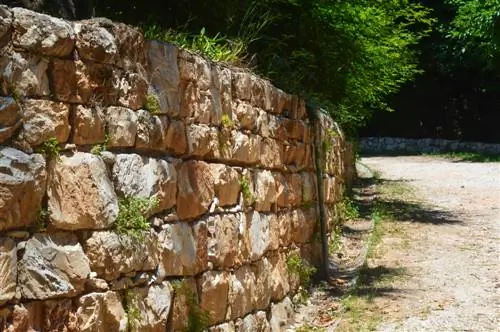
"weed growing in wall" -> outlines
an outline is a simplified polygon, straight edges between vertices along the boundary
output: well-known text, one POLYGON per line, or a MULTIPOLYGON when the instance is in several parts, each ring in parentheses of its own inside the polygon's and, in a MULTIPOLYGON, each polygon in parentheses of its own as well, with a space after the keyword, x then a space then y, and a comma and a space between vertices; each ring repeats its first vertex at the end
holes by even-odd
POLYGON ((187 325, 186 332, 201 332, 206 330, 211 324, 211 319, 210 314, 202 309, 198 300, 197 295, 185 280, 177 280, 172 283, 173 288, 176 296, 184 296, 188 310, 187 325))
POLYGON ((341 219, 342 220, 350 220, 358 218, 360 216, 358 207, 351 197, 347 196, 344 196, 343 200, 337 204, 339 215, 341 219))
POLYGON ((288 256, 287 261, 287 268, 289 273, 298 276, 300 285, 299 294, 299 302, 303 302, 307 297, 307 291, 309 287, 311 282, 311 278, 316 272, 316 268, 310 265, 304 260, 302 258, 299 253, 293 252, 288 256))
POLYGON ((133 330, 137 327, 140 322, 142 318, 140 311, 137 305, 137 301, 131 290, 127 290, 124 295, 124 301, 123 305, 127 318, 127 328, 129 331, 133 330))
POLYGON ((245 204, 250 205, 252 205, 255 200, 255 197, 250 187, 249 178, 245 176, 240 179, 239 183, 240 185, 240 189, 243 195, 244 201, 245 199, 245 204))
POLYGON ((42 232, 46 230, 47 229, 48 221, 48 212, 46 208, 40 208, 37 213, 36 219, 35 222, 35 228, 37 232, 42 232))
POLYGON ((223 128, 230 129, 234 127, 234 123, 232 119, 227 114, 223 114, 221 118, 221 122, 220 123, 222 127, 223 128))
POLYGON ((94 145, 91 149, 90 152, 95 155, 99 155, 104 151, 106 151, 109 144, 110 138, 109 134, 107 134, 106 133, 105 138, 103 143, 94 145))
POLYGON ((145 108, 150 114, 155 115, 160 114, 161 112, 160 104, 155 96, 151 94, 148 94, 146 98, 145 104, 145 108))
POLYGON ((8 95, 9 95, 18 103, 22 101, 22 96, 21 92, 18 87, 13 84, 9 84, 8 89, 8 95))
POLYGON ((150 229, 150 225, 145 215, 158 205, 158 202, 156 198, 123 197, 125 198, 119 198, 119 212, 115 224, 115 228, 118 235, 127 235, 141 241, 144 239, 144 233, 150 229))
POLYGON ((58 141, 55 137, 51 137, 46 141, 41 144, 35 151, 43 155, 47 158, 54 158, 58 161, 60 159, 60 155, 61 149, 58 141))

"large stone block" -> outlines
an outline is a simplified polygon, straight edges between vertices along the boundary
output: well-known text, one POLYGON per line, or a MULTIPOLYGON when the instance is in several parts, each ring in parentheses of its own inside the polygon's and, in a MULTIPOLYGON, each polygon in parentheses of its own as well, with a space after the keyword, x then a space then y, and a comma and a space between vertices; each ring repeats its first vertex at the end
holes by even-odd
POLYGON ((122 236, 110 231, 104 231, 102 232, 93 232, 91 236, 84 241, 84 250, 90 262, 90 266, 93 272, 96 272, 98 276, 106 280, 112 280, 117 278, 121 275, 136 271, 141 271, 154 270, 158 265, 158 252, 157 245, 158 239, 156 233, 152 232, 145 234, 144 240, 140 241, 126 236, 122 236))
POLYGON ((114 36, 106 29, 98 24, 98 22, 86 21, 75 22, 74 27, 76 35, 76 49, 80 58, 86 60, 94 61, 102 63, 113 64, 118 61, 118 48, 114 36))
POLYGON ((145 77, 145 73, 126 72, 121 78, 119 89, 118 104, 121 106, 136 110, 145 106, 146 100, 148 93, 148 83, 145 77))
POLYGON ((270 236, 270 241, 269 250, 278 250, 280 246, 280 224, 278 220, 278 215, 275 213, 273 213, 268 215, 269 222, 270 236))
POLYGON ((214 181, 214 186, 215 194, 219 201, 219 206, 231 206, 237 204, 240 189, 239 176, 238 172, 234 168, 221 164, 210 164, 211 171, 213 175, 214 181))
POLYGON ((239 317, 242 317, 253 310, 252 298, 254 293, 255 283, 256 283, 255 276, 250 266, 246 265, 236 270, 230 277, 229 293, 228 298, 229 305, 226 318, 233 320, 239 317))
POLYGON ((257 129, 257 122, 259 113, 258 109, 254 108, 251 104, 243 102, 239 102, 234 108, 234 113, 235 119, 236 124, 240 129, 253 131, 257 129))
POLYGON ((151 213, 161 212, 172 207, 176 204, 177 186, 177 173, 174 165, 166 160, 148 157, 143 157, 137 154, 118 154, 112 169, 112 176, 116 191, 121 197, 133 197, 148 198, 155 197, 158 203, 151 213))
POLYGON ((0 97, 0 144, 9 139, 19 127, 22 123, 21 122, 21 110, 18 103, 14 99, 10 97, 0 97))
POLYGON ((13 8, 13 28, 12 41, 15 47, 21 48, 30 52, 51 56, 60 57, 66 57, 73 51, 75 43, 75 34, 71 25, 67 22, 63 20, 43 14, 35 12, 22 8, 13 8))
POLYGON ((257 171, 253 173, 254 186, 255 204, 254 206, 257 211, 262 211, 266 212, 274 208, 277 200, 276 186, 274 177, 270 171, 257 171))
POLYGON ((106 132, 105 131, 105 116, 102 107, 96 106, 92 107, 88 107, 81 105, 77 105, 74 109, 74 113, 72 121, 73 127, 72 137, 71 142, 80 145, 86 145, 102 143, 105 141, 106 132))
POLYGON ((28 99, 23 102, 23 125, 15 142, 25 149, 29 150, 34 147, 39 145, 52 138, 56 138, 58 142, 66 142, 70 134, 69 115, 69 105, 64 103, 45 100, 40 100, 28 99))
POLYGON ((157 151, 166 151, 167 141, 168 118, 165 116, 152 115, 149 111, 143 110, 137 111, 138 121, 137 129, 136 148, 141 149, 157 151))
POLYGON ((229 150, 232 157, 233 161, 248 165, 257 163, 260 158, 261 146, 261 137, 256 135, 247 135, 241 132, 237 131, 233 131, 231 134, 229 150))
POLYGON ((12 239, 0 237, 0 305, 2 305, 7 301, 11 300, 15 296, 17 283, 17 252, 16 243, 12 239))
POLYGON ((289 210, 281 212, 277 215, 277 219, 279 226, 279 240, 280 246, 282 246, 286 247, 290 245, 292 240, 292 227, 293 211, 289 210))
POLYGON ((300 142, 298 143, 285 144, 284 149, 284 162, 287 166, 289 170, 294 171, 300 171, 306 167, 306 145, 300 142))
POLYGON ((283 301, 275 304, 271 305, 270 323, 271 331, 274 332, 279 332, 283 331, 284 327, 288 324, 293 316, 293 305, 291 300, 287 296, 283 301))
POLYGON ((286 255, 283 253, 279 253, 277 252, 269 257, 270 273, 270 292, 272 301, 280 301, 288 294, 290 290, 288 269, 286 259, 286 255))
POLYGON ((317 219, 316 207, 312 205, 312 207, 300 209, 293 210, 291 214, 292 226, 292 239, 296 244, 310 242, 314 233, 316 227, 317 219))
POLYGON ((46 187, 46 181, 45 160, 41 155, 37 154, 28 155, 16 149, 6 147, 0 149, 0 231, 10 229, 30 226, 34 222, 41 207, 41 203, 46 187))
MULTIPOLYGON (((12 12, 11 12, 9 7, 5 6, 1 6, 0 9, 0 40, 1 40, 11 31, 12 25, 12 12)), ((4 45, 0 44, 0 47, 4 45)))
POLYGON ((265 87, 265 81, 255 76, 252 76, 251 85, 251 101, 252 105, 261 109, 265 107, 266 100, 265 87))
POLYGON ((211 327, 207 330, 210 332, 234 332, 235 330, 235 326, 234 322, 230 321, 231 322, 221 324, 214 326, 211 327))
POLYGON ((18 290, 23 300, 29 299, 40 300, 64 296, 74 296, 83 290, 85 281, 90 273, 89 260, 85 255, 75 235, 67 233, 54 233, 52 234, 36 234, 23 245, 19 244, 17 249, 22 251, 22 256, 18 263, 18 290))
POLYGON ((229 281, 229 274, 226 272, 208 271, 202 275, 198 281, 198 289, 200 289, 201 298, 200 303, 201 309, 209 314, 211 325, 219 323, 225 320, 228 299, 229 281))
POLYGON ((210 171, 210 167, 207 163, 199 161, 188 161, 181 164, 178 171, 178 184, 177 207, 177 212, 180 219, 190 219, 201 215, 207 212, 215 196, 214 187, 214 180, 213 175, 210 171))
POLYGON ((220 142, 219 144, 218 130, 214 127, 210 127, 206 125, 200 125, 192 124, 188 126, 187 131, 188 153, 194 156, 204 158, 214 159, 218 158, 220 154, 219 149, 220 142))
POLYGON ((245 247, 246 245, 244 239, 240 239, 242 235, 239 230, 246 226, 246 221, 244 215, 240 213, 236 214, 228 214, 211 216, 207 218, 207 224, 209 237, 208 240, 208 258, 216 268, 228 268, 242 264, 242 254, 247 251, 245 247))
POLYGON ((259 164, 267 168, 274 169, 282 169, 284 161, 284 147, 283 143, 277 140, 270 138, 264 138, 260 146, 260 151, 259 164))
POLYGON ((185 125, 182 121, 172 120, 169 124, 167 132, 166 141, 166 146, 168 150, 177 155, 184 154, 187 149, 187 141, 185 125))
POLYGON ((250 252, 250 259, 253 261, 258 259, 263 256, 265 252, 269 249, 271 236, 270 235, 269 217, 265 214, 256 212, 257 211, 252 211, 247 213, 247 221, 249 230, 248 232, 248 236, 250 252))
POLYGON ((85 295, 79 298, 77 304, 78 327, 80 332, 99 332, 118 331, 123 332, 127 331, 127 323, 126 314, 122 304, 122 300, 120 296, 117 292, 109 291, 104 293, 93 293, 85 295))
POLYGON ((106 109, 106 122, 110 139, 109 140, 109 147, 133 147, 135 144, 138 118, 136 113, 128 108, 111 106, 106 109))
POLYGON ((255 276, 256 281, 253 294, 252 295, 253 308, 259 310, 265 310, 269 305, 271 300, 272 290, 271 286, 272 282, 271 277, 271 265, 266 257, 263 257, 262 259, 252 264, 252 268, 255 276))
POLYGON ((158 249, 160 257, 159 274, 161 277, 168 276, 193 276, 206 269, 208 261, 207 242, 207 230, 205 221, 201 221, 192 226, 185 222, 180 222, 173 224, 168 224, 163 226, 163 230, 158 234, 158 249))
POLYGON ((47 188, 49 216, 52 224, 58 228, 70 230, 83 229, 101 229, 111 227, 118 214, 118 201, 112 184, 109 178, 106 166, 100 157, 87 153, 76 152, 73 156, 61 156, 59 161, 51 161, 49 171, 49 180, 47 188))
POLYGON ((198 299, 198 295, 197 284, 195 280, 191 278, 185 278, 181 280, 176 280, 171 283, 174 289, 174 296, 171 317, 167 331, 188 331, 188 319, 191 308, 193 305, 193 299, 198 299))
POLYGON ((305 203, 310 203, 316 200, 317 189, 316 186, 316 173, 304 172, 302 174, 301 172, 302 182, 302 202, 305 203))
POLYGON ((232 72, 232 86, 233 98, 247 101, 251 101, 252 93, 252 74, 245 71, 239 72, 232 72))

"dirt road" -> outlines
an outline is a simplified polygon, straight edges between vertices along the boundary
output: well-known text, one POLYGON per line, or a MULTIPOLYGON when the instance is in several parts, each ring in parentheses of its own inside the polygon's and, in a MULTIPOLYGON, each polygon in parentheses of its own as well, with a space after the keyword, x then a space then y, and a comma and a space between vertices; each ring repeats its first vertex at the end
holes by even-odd
MULTIPOLYGON (((500 163, 468 163, 428 157, 364 157, 362 163, 380 172, 381 181, 402 181, 413 187, 420 203, 413 206, 410 219, 399 222, 404 231, 405 246, 391 246, 390 239, 383 239, 382 245, 386 247, 385 253, 370 263, 387 268, 404 268, 406 276, 393 281, 389 290, 375 299, 377 307, 383 313, 377 325, 377 331, 500 331, 500 163)), ((402 200, 401 204, 409 205, 402 200)))

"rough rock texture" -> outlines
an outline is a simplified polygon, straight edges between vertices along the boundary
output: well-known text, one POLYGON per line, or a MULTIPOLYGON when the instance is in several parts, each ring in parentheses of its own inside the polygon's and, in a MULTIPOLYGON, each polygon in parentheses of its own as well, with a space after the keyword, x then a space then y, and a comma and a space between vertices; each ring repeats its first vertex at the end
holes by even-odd
POLYGON ((47 299, 59 296, 74 296, 83 290, 84 283, 90 272, 89 262, 75 236, 68 233, 55 233, 53 234, 36 234, 23 245, 19 244, 17 249, 23 252, 22 256, 18 263, 18 289, 23 299, 47 299))
POLYGON ((215 181, 214 186, 215 194, 219 201, 219 206, 229 206, 233 205, 237 203, 238 197, 240 190, 239 175, 237 171, 233 168, 222 164, 210 164, 211 170, 215 181))
POLYGON ((7 97, 0 97, 0 144, 2 143, 11 137, 15 131, 21 124, 21 111, 19 106, 17 102, 13 98, 7 97))
POLYGON ((208 164, 204 162, 194 161, 188 161, 183 163, 182 163, 178 171, 178 184, 177 207, 177 213, 181 219, 187 219, 199 216, 207 211, 213 200, 215 194, 214 189, 214 179, 208 164))
POLYGON ((77 153, 70 157, 61 156, 60 161, 54 161, 50 163, 49 180, 47 189, 48 201, 48 210, 51 222, 55 227, 68 230, 85 229, 101 229, 111 227, 118 214, 118 201, 112 184, 108 176, 106 166, 100 157, 87 153, 77 153))
POLYGON ((119 331, 127 331, 127 325, 126 314, 123 307, 120 295, 116 292, 109 291, 104 293, 93 293, 83 296, 78 299, 78 307, 77 312, 79 329, 83 332, 88 331, 96 332, 119 331))
POLYGON ((45 191, 46 181, 45 161, 41 155, 36 154, 28 155, 16 149, 6 147, 0 149, 0 231, 8 229, 25 227, 29 226, 34 222, 41 207, 41 201, 45 191))
POLYGON ((221 216, 218 215, 207 218, 207 224, 209 237, 208 242, 208 257, 210 261, 215 267, 228 268, 242 263, 242 252, 239 247, 241 245, 240 238, 240 228, 246 225, 244 214, 226 214, 221 216))
POLYGON ((114 147, 133 147, 135 144, 137 129, 137 114, 132 110, 122 107, 117 107, 111 106, 106 111, 106 123, 110 137, 109 146, 114 147))
POLYGON ((286 297, 283 301, 275 304, 271 304, 271 312, 270 325, 271 331, 275 332, 282 331, 284 327, 291 318, 293 314, 293 306, 290 298, 286 297))
POLYGON ((201 297, 200 305, 202 310, 206 311, 210 316, 212 325, 225 320, 228 296, 229 284, 229 277, 227 272, 220 272, 210 271, 205 273, 204 273, 198 281, 201 297))
POLYGON ((81 145, 103 143, 105 140, 105 116, 102 107, 88 107, 81 105, 75 107, 73 122, 73 126, 72 142, 81 145))
POLYGON ((0 240, 0 305, 4 304, 7 300, 8 301, 15 297, 17 282, 17 252, 16 243, 11 239, 2 237, 0 240))
POLYGON ((266 316, 266 312, 262 311, 258 311, 256 314, 252 314, 248 315, 243 319, 239 319, 236 324, 236 328, 235 331, 240 332, 251 332, 255 331, 264 332, 270 332, 270 326, 266 316))
POLYGON ((129 317, 129 324, 133 327, 131 331, 162 332, 166 330, 167 321, 172 303, 172 289, 170 283, 165 281, 159 285, 154 285, 148 288, 138 288, 128 291, 126 298, 126 304, 130 311, 132 308, 140 313, 140 317, 129 317))
POLYGON ((255 209, 259 211, 270 211, 276 202, 277 196, 276 191, 276 187, 274 177, 270 171, 259 171, 254 174, 254 178, 255 198, 256 196, 255 205, 255 209))
POLYGON ((241 317, 253 310, 253 306, 252 299, 256 280, 250 266, 246 265, 236 270, 230 277, 229 292, 228 299, 229 305, 227 314, 227 318, 234 319, 241 317))

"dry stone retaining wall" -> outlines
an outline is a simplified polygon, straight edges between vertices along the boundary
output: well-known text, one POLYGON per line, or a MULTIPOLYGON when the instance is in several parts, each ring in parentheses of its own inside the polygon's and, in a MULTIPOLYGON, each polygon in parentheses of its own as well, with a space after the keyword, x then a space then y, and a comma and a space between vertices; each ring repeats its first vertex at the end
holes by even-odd
MULTIPOLYGON (((314 162, 313 125, 308 118, 304 101, 273 87, 270 83, 246 71, 209 62, 201 57, 160 42, 145 42, 141 33, 133 28, 104 19, 70 22, 22 9, 0 6, 0 328, 4 331, 177 331, 184 330, 191 319, 209 316, 212 331, 280 331, 292 313, 292 298, 299 288, 298 276, 287 269, 287 259, 296 252, 313 264, 319 256, 317 181, 314 162), (115 232, 123 197, 156 198, 157 203, 148 216, 150 227, 142 240, 115 232), (62 151, 56 153, 55 139, 62 151)), ((345 176, 353 172, 341 133, 330 119, 320 114, 318 124, 326 157, 322 159, 325 204, 330 207, 341 199, 345 176)), ((334 223, 336 210, 327 208, 329 230, 334 223)))

